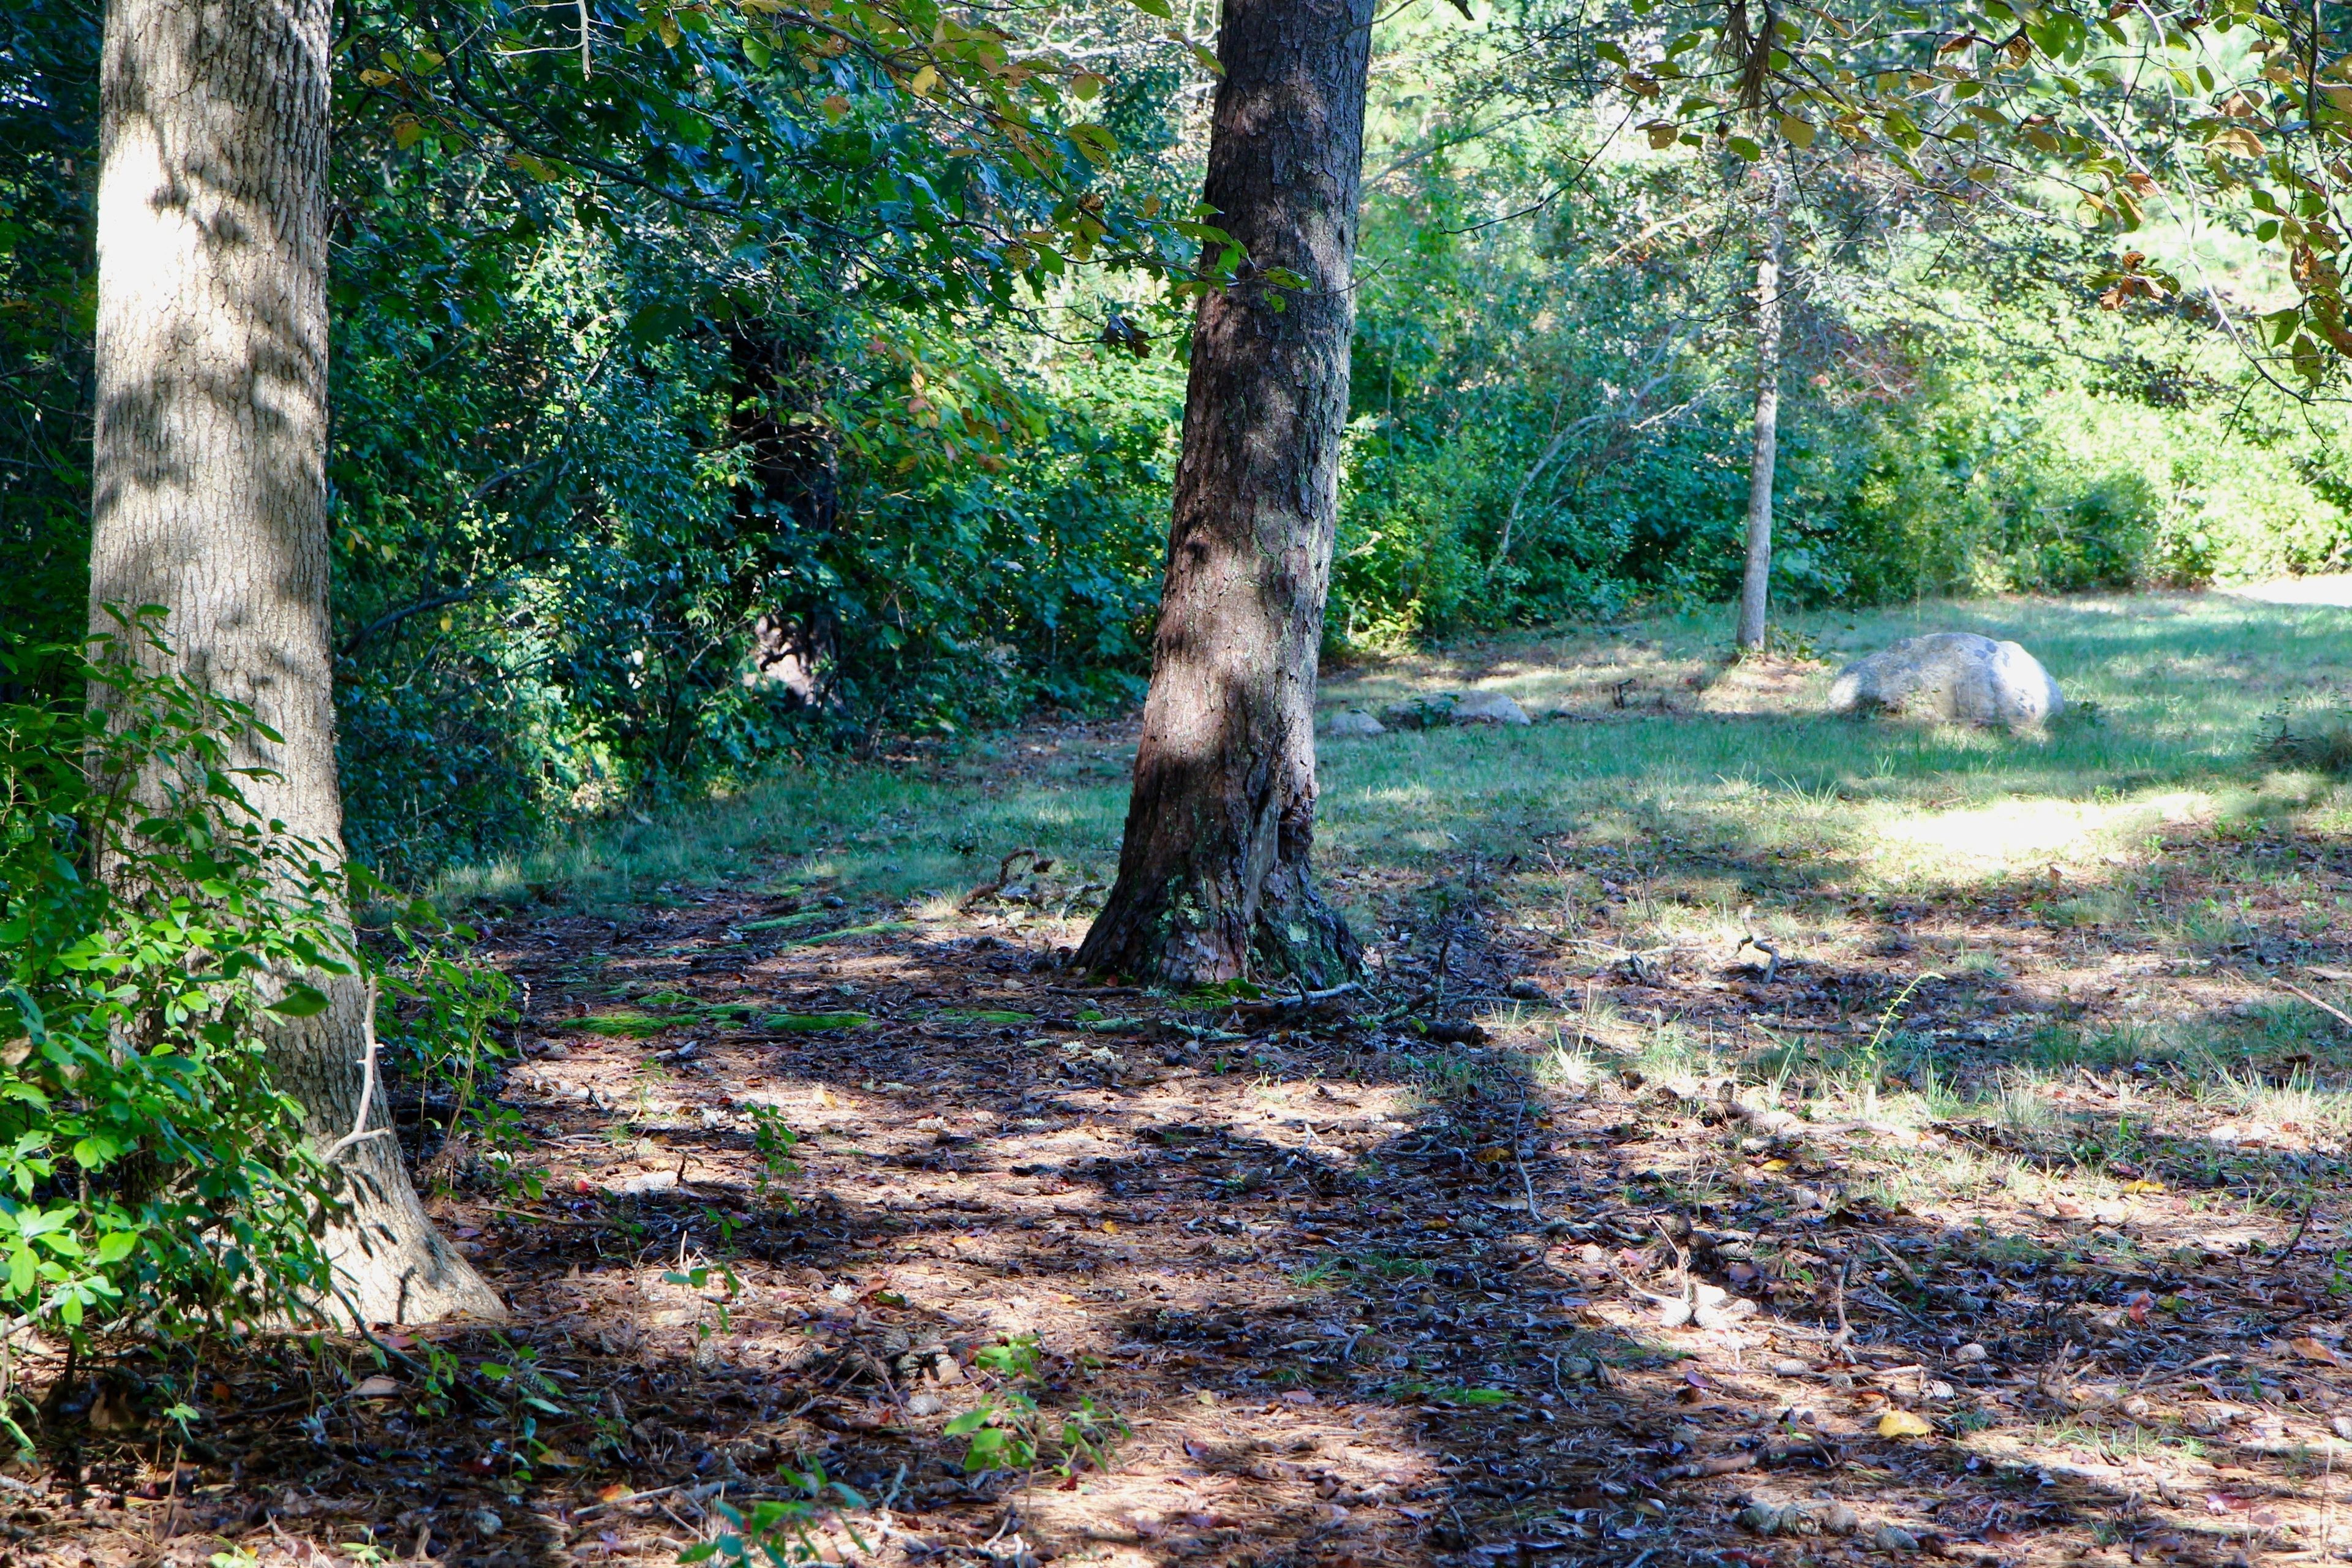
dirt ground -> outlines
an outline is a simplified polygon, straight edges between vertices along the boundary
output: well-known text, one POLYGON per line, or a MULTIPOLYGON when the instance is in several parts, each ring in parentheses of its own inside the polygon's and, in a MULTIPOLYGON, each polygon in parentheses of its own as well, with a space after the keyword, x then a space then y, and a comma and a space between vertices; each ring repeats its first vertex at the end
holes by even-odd
POLYGON ((41 1461, 0 1474, 6 1567, 402 1560, 489 1565, 674 1561, 763 1499, 810 1503, 806 1533, 778 1549, 838 1562, 1159 1564, 1801 1564, 1927 1555, 2004 1565, 2155 1560, 2219 1564, 2352 1554, 2336 1500, 2347 1434, 2341 1026, 2320 1008, 2352 970, 2326 898, 2352 891, 2352 847, 2278 823, 2229 833, 2185 823, 2133 872, 2136 901, 2184 912, 2182 946, 2067 918, 2034 875, 1932 898, 1858 898, 1777 858, 1732 868, 1786 911, 1838 930, 1835 944, 1612 950, 1591 938, 1679 878, 1723 875, 1671 845, 1533 842, 1513 859, 1353 874, 1383 960, 1368 986, 1324 997, 1171 996, 1084 984, 1054 965, 1083 925, 1055 875, 1014 865, 957 907, 876 922, 829 904, 823 880, 675 892, 674 906, 606 921, 555 910, 493 922, 485 953, 529 987, 520 1057, 499 1087, 515 1147, 453 1153, 436 1213, 511 1303, 509 1323, 203 1349, 186 1438, 156 1414, 168 1369, 132 1358, 84 1380, 43 1421, 41 1461), (1040 1441, 1036 1462, 970 1468, 958 1416, 984 1408, 1040 1441), (2217 1099, 2213 1060, 2147 1047, 2152 1009, 2231 1042, 2232 1076, 2217 1099), (1998 951, 2000 963, 1940 970, 1959 951, 1998 951))

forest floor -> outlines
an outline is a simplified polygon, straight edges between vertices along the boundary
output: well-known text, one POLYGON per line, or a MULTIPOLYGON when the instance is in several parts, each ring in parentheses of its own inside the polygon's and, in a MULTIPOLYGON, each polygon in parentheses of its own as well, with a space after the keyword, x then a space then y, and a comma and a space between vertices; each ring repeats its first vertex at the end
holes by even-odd
POLYGON ((1376 956, 1367 987, 1318 1001, 1095 986, 1059 968, 1115 854, 1129 731, 1066 724, 777 784, 708 813, 467 880, 490 958, 529 987, 503 1145, 447 1152, 434 1207, 512 1305, 510 1323, 296 1342, 208 1360, 189 1448, 142 1410, 122 1372, 53 1422, 67 1456, 0 1477, 16 1563, 668 1563, 761 1500, 805 1507, 806 1545, 828 1561, 978 1564, 1811 1564, 1931 1555, 1988 1564, 2262 1562, 2352 1555, 2338 1463, 2352 1464, 2352 1204, 2344 1159, 2352 1124, 2352 845, 2340 786, 2264 752, 2273 711, 2315 724, 2352 690, 2352 613, 2235 600, 2141 596, 1804 620, 1799 656, 1726 668, 1699 620, 1472 647, 1335 674, 1331 707, 1494 685, 1541 715, 1529 729, 1399 733, 1328 747, 1326 873, 1376 956), (2048 736, 2018 739, 1828 721, 1815 712, 1831 662, 1932 624, 2021 636, 2076 700, 2048 736), (971 1412, 998 1422, 971 1469, 971 1412))

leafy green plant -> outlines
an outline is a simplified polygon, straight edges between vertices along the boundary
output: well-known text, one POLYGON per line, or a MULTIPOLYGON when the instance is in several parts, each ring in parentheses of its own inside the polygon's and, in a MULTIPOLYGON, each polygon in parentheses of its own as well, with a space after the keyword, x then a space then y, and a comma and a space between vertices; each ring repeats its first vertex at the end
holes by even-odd
POLYGON ((708 1341, 716 1333, 725 1333, 731 1330, 731 1304, 742 1290, 741 1280, 730 1267, 698 1266, 664 1271, 663 1279, 666 1283, 698 1291, 709 1289, 715 1279, 722 1292, 718 1300, 705 1299, 705 1304, 712 1309, 712 1318, 698 1324, 698 1340, 708 1341))
MULTIPOLYGON (((383 933, 395 956, 380 970, 379 985, 389 1005, 379 1007, 378 1036, 386 1070, 409 1080, 428 1108, 437 1089, 448 1098, 436 1170, 446 1180, 468 1142, 479 1142, 488 1152, 487 1165, 509 1194, 538 1196, 544 1173, 516 1157, 530 1142, 517 1112, 484 1100, 480 1089, 499 1061, 515 1054, 495 1031, 517 1021, 512 983, 503 973, 472 956, 479 932, 470 926, 445 920, 427 900, 409 903, 383 933)), ((373 891, 389 890, 369 880, 373 891)))
MULTIPOLYGON (((771 1198, 787 1177, 797 1174, 801 1168, 794 1154, 801 1137, 785 1122, 782 1111, 776 1106, 754 1103, 748 1108, 753 1123, 754 1151, 761 1167, 755 1180, 755 1190, 763 1200, 771 1198)), ((788 1211, 796 1206, 788 1194, 782 1198, 788 1211)))
MULTIPOLYGON (((680 1552, 678 1562, 691 1565, 717 1559, 728 1564, 766 1563, 771 1568, 785 1568, 819 1560, 821 1550, 815 1532, 825 1521, 847 1509, 865 1509, 866 1500, 847 1486, 829 1479, 819 1463, 804 1470, 783 1469, 779 1476, 794 1495, 760 1501, 747 1513, 720 1500, 709 1505, 728 1527, 713 1538, 680 1552)), ((859 1551, 870 1551, 852 1525, 845 1530, 859 1551)))
POLYGON ((950 1420, 944 1435, 967 1438, 964 1469, 970 1475, 1000 1468, 1022 1471, 1032 1481, 1041 1465, 1066 1478, 1084 1468, 1107 1468, 1109 1454, 1129 1433, 1129 1424, 1113 1410, 1087 1394, 1070 1410, 1046 1410, 1037 1398, 1044 1381, 1042 1344, 1034 1333, 1013 1336, 974 1353, 973 1363, 991 1382, 979 1404, 950 1420))
POLYGON ((568 1413, 558 1402, 562 1391, 540 1364, 538 1351, 533 1346, 510 1344, 501 1339, 504 1361, 484 1360, 478 1373, 495 1393, 511 1427, 510 1448, 518 1473, 528 1479, 532 1467, 550 1448, 538 1434, 541 1415, 562 1416, 568 1413))
MULTIPOLYGON (((272 738, 248 710, 180 678, 145 673, 134 656, 160 644, 160 612, 125 617, 91 652, 47 650, 39 657, 74 666, 100 701, 21 700, 0 707, 0 1300, 11 1313, 80 1331, 94 1322, 143 1319, 167 1331, 296 1311, 326 1292, 329 1273, 314 1228, 331 1194, 331 1173, 304 1142, 300 1109, 272 1084, 266 1059, 273 1019, 310 1016, 328 1005, 307 977, 349 973, 362 964, 320 850, 257 816, 241 789, 257 772, 232 763, 235 742, 272 738)), ((0 645, 0 679, 14 676, 34 656, 0 645)))

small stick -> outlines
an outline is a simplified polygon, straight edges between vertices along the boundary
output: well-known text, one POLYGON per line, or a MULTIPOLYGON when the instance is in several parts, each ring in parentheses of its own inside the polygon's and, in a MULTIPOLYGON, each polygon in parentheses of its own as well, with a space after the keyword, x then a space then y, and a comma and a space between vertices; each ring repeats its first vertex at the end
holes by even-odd
POLYGON ((2276 976, 2270 976, 2273 984, 2314 1005, 2346 1026, 2352 1026, 2352 1016, 2299 987, 2276 976))
POLYGON ((1839 1325, 1837 1331, 1830 1336, 1829 1344, 1833 1356, 1841 1360, 1848 1360, 1847 1351, 1852 1332, 1845 1308, 1844 1292, 1850 1258, 1841 1259, 1833 1291, 1833 1302, 1839 1325))
POLYGON ((321 1160, 331 1162, 345 1149, 369 1138, 392 1135, 390 1127, 368 1131, 366 1125, 376 1089, 378 1043, 375 1026, 375 1014, 380 990, 379 981, 372 975, 368 984, 363 1024, 365 1053, 360 1064, 363 1068, 363 1082, 352 1130, 323 1151, 321 1160))

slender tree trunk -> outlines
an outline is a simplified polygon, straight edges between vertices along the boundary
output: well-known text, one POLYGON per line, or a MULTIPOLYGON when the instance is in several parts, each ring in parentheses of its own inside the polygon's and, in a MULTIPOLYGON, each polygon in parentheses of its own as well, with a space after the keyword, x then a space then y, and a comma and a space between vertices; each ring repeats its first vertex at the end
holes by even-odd
MULTIPOLYGON (((91 610, 94 630, 111 627, 103 606, 165 605, 172 658, 181 670, 251 706, 283 740, 240 760, 276 772, 246 786, 254 806, 339 858, 342 853, 329 635, 325 464, 329 0, 109 0, 102 61, 91 610)), ((389 1135, 359 1141, 339 1156, 352 1207, 330 1237, 343 1300, 322 1310, 371 1321, 422 1321, 462 1313, 504 1315, 495 1294, 432 1229, 389 1135)), ((271 1047, 277 1081, 305 1106, 312 1135, 329 1141, 352 1130, 361 1091, 366 994, 358 979, 317 977, 333 1004, 323 1015, 284 1026, 271 1047)))
POLYGON ((1758 351, 1750 492, 1747 521, 1746 553, 1736 642, 1742 652, 1759 651, 1765 644, 1771 557, 1782 315, 1780 272, 1786 234, 1789 180, 1781 161, 1773 159, 1767 241, 1758 262, 1758 351))
POLYGON ((1358 969, 1361 951, 1339 915, 1318 895, 1309 874, 1316 800, 1314 703, 1347 405, 1370 0, 1225 0, 1205 198, 1249 258, 1234 285, 1204 297, 1199 306, 1154 661, 1118 879, 1077 958, 1087 967, 1173 984, 1213 983, 1255 972, 1278 982, 1328 984, 1358 969))

